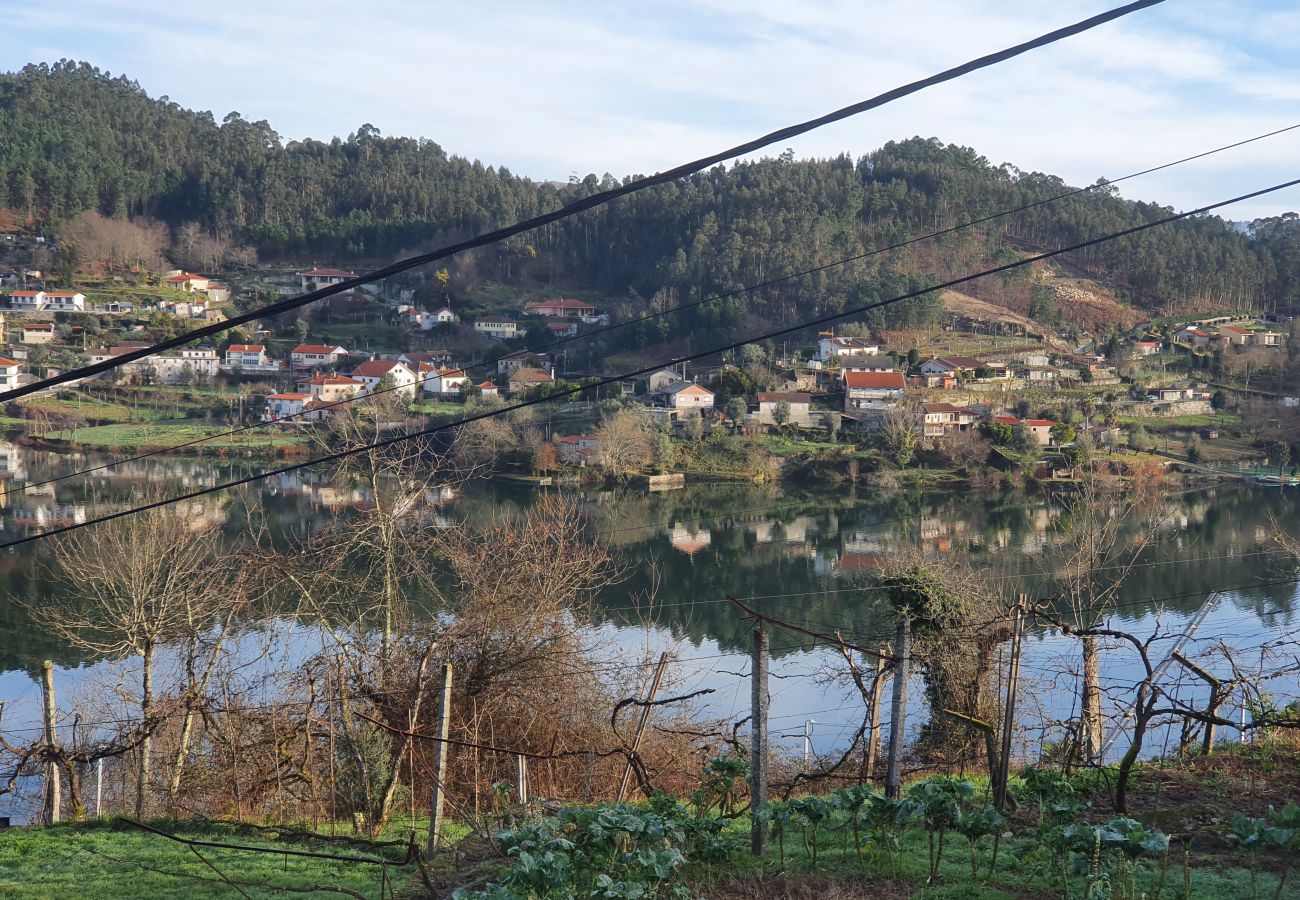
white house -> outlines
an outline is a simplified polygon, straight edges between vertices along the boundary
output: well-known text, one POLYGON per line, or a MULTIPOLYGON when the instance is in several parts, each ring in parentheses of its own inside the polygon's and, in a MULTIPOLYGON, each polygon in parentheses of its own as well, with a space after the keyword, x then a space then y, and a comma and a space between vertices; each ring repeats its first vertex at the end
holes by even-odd
POLYGON ((805 393, 775 392, 773 393, 760 393, 757 416, 757 421, 761 424, 773 425, 777 423, 776 410, 783 404, 788 405, 789 415, 784 424, 807 425, 810 421, 810 413, 811 395, 805 393))
POLYGON ((828 334, 823 334, 818 341, 818 359, 824 362, 829 362, 836 358, 856 356, 870 356, 879 354, 879 346, 862 338, 846 337, 838 337, 828 334))
POLYGON ((330 268, 316 268, 308 271, 298 273, 302 290, 309 291, 337 284, 354 277, 354 273, 350 271, 330 268))
POLYGON ((263 372, 280 371, 279 361, 271 359, 264 344, 231 344, 226 349, 225 354, 224 367, 233 372, 245 371, 256 372, 263 372))
POLYGON ((349 377, 332 374, 328 375, 320 374, 298 384, 299 390, 309 393, 314 399, 327 403, 332 403, 353 398, 362 392, 365 386, 363 382, 349 377))
POLYGON ((411 397, 415 397, 417 377, 415 373, 402 362, 395 360, 372 360, 361 364, 350 373, 352 379, 361 382, 364 386, 363 393, 373 393, 385 379, 390 380, 395 393, 411 397))
POLYGON ((509 375, 521 368, 532 368, 545 369, 549 367, 549 361, 545 354, 539 354, 526 350, 513 353, 500 357, 497 361, 497 374, 509 375))
POLYGON ((901 372, 844 372, 843 379, 845 388, 844 407, 845 412, 878 412, 891 408, 902 397, 906 382, 901 372))
POLYGON ((682 374, 671 369, 662 369, 652 373, 649 377, 648 389, 650 393, 659 393, 669 386, 683 381, 682 374))
POLYGON ((206 293, 210 285, 210 279, 180 270, 174 270, 163 280, 166 284, 179 290, 189 293, 197 292, 206 293))
POLYGON ((301 418, 304 406, 313 396, 309 393, 278 393, 267 396, 263 417, 264 421, 272 422, 289 417, 301 418))
POLYGON ((484 316, 474 322, 474 330, 492 339, 501 340, 517 337, 519 333, 519 324, 513 320, 500 316, 484 316))
POLYGON ((426 394, 443 396, 448 395, 458 396, 463 393, 469 382, 469 376, 461 369, 441 369, 421 363, 418 374, 422 390, 426 394))
POLYGON ((555 440, 559 460, 565 464, 578 465, 587 463, 598 446, 598 439, 590 434, 561 436, 555 440))
POLYGON ((45 292, 43 309, 51 311, 74 311, 78 312, 85 311, 85 296, 78 292, 45 292))
POLYGON ((292 367, 299 370, 307 370, 326 367, 335 367, 347 359, 348 353, 344 347, 336 346, 300 344, 291 351, 290 356, 292 367))
POLYGON ((6 358, 0 358, 0 390, 7 391, 15 389, 19 386, 18 381, 21 364, 17 361, 6 358))
POLYGON ((44 291, 19 290, 10 292, 9 297, 10 308, 16 310, 38 311, 43 308, 46 295, 44 291))
POLYGON ((924 375, 949 375, 957 377, 963 374, 973 375, 976 370, 984 366, 983 362, 976 358, 957 356, 955 357, 934 358, 923 363, 920 368, 920 372, 924 375))
POLYGON ((447 306, 443 306, 432 313, 436 323, 442 325, 453 324, 459 321, 459 317, 447 306))
POLYGON ((713 392, 695 383, 686 381, 680 381, 664 388, 661 392, 668 406, 677 409, 705 409, 713 407, 715 396, 713 392))
POLYGON ((576 337, 579 332, 578 324, 574 321, 548 321, 546 325, 548 332, 552 337, 557 338, 576 337))

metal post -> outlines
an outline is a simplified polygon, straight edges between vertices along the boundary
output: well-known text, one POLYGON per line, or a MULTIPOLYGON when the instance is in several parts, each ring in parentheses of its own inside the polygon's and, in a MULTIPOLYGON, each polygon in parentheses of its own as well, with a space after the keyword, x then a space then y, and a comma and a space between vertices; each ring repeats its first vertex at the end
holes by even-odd
POLYGON ((443 782, 447 775, 447 766, 449 727, 452 695, 453 673, 452 662, 444 662, 442 678, 442 694, 438 714, 438 743, 435 755, 435 766, 431 796, 430 812, 431 816, 429 835, 426 850, 426 857, 431 857, 436 853, 442 836, 443 812, 446 791, 443 782))
POLYGON ((1020 595, 1013 613, 1013 630, 1005 709, 1003 722, 999 769, 996 783, 995 804, 999 810, 1005 810, 1009 783, 1009 771, 1018 683, 1018 671, 1020 659, 1023 625, 1026 602, 1026 595, 1020 595))
POLYGON ((651 704, 654 700, 663 674, 670 658, 670 654, 663 652, 659 660, 649 689, 646 705, 642 706, 642 711, 630 750, 629 759, 619 784, 616 801, 620 803, 625 799, 634 773, 633 760, 638 750, 649 720, 651 709, 651 704))
POLYGON ((767 840, 767 825, 762 814, 766 811, 768 792, 767 778, 768 728, 767 716, 770 700, 768 689, 768 637, 762 623, 758 622, 753 632, 751 683, 751 852, 758 857, 765 853, 767 840))
POLYGON ((904 615, 899 621, 895 649, 895 669, 891 713, 889 754, 887 763, 886 786, 886 796, 897 799, 901 793, 901 765, 904 740, 910 658, 910 619, 904 615))
POLYGON ((516 756, 517 762, 517 795, 518 801, 521 806, 526 806, 529 801, 528 770, 527 769, 527 758, 521 754, 516 756))

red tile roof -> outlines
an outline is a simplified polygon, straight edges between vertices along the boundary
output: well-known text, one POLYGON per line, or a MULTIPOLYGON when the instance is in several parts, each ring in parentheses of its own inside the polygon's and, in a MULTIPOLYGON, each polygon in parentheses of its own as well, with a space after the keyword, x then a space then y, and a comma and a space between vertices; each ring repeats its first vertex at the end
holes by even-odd
POLYGON ((265 345, 257 344, 232 344, 227 347, 227 352, 245 352, 260 353, 266 350, 265 345))
POLYGON ((899 372, 844 372, 843 376, 846 387, 856 389, 887 389, 902 390, 906 384, 903 374, 899 372))
POLYGON ((338 375, 318 375, 303 383, 311 385, 342 385, 347 384, 360 386, 361 383, 352 378, 338 375))
POLYGON ((356 367, 351 374, 353 378, 363 377, 382 378, 398 367, 405 368, 403 363, 392 360, 370 360, 356 367))
POLYGON ((760 393, 758 397, 760 403, 768 402, 775 403, 783 402, 793 404, 806 404, 811 402, 811 395, 807 393, 775 392, 769 393, 760 393))
POLYGON ((0 357, 0 367, 17 367, 21 365, 21 363, 17 361, 0 357))
POLYGON ((541 384, 554 382, 554 380, 549 374, 539 369, 524 367, 515 371, 510 377, 511 383, 530 383, 541 384))
POLYGON ((294 348, 290 353, 308 355, 329 355, 338 352, 346 353, 343 347, 336 346, 314 345, 303 344, 294 348))
POLYGON ((311 399, 312 395, 308 393, 276 393, 268 396, 267 400, 288 400, 290 401, 311 399))

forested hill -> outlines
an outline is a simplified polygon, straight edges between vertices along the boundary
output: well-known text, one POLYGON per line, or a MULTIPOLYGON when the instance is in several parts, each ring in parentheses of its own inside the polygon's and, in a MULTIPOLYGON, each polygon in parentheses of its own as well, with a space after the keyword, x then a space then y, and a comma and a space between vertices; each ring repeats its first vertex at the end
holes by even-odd
MULTIPOLYGON (((75 62, 0 74, 0 203, 23 220, 49 229, 89 208, 110 216, 157 218, 175 227, 189 221, 256 247, 264 257, 379 258, 529 216, 605 186, 609 176, 556 187, 448 154, 433 141, 383 136, 366 125, 345 140, 283 142, 268 123, 186 110, 164 97, 152 100, 136 83, 75 62)), ((920 233, 1058 194, 1067 188, 1059 178, 992 164, 972 150, 914 137, 861 156, 799 161, 788 155, 725 167, 630 197, 493 249, 474 261, 482 274, 509 280, 546 282, 643 297, 648 307, 728 290, 866 251, 920 233)), ((674 328, 737 327, 749 319, 828 311, 1038 248, 1056 246, 1159 217, 1169 210, 1097 191, 1002 219, 990 226, 798 280, 748 299, 708 305, 692 321, 676 320, 674 328)), ((1288 308, 1300 281, 1300 245, 1293 217, 1256 223, 1244 235, 1217 217, 1205 217, 1094 247, 1068 260, 1074 268, 1107 282, 1137 305, 1159 310, 1217 307, 1288 308)), ((1033 286, 1024 276, 971 289, 1027 309, 1033 286)), ((895 314, 903 318, 933 315, 923 303, 895 314)))

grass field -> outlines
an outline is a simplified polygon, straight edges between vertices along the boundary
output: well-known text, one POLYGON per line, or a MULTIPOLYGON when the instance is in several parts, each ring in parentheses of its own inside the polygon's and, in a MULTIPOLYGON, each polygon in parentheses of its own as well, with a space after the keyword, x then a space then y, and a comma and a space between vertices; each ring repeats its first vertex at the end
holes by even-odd
POLYGON ((230 428, 224 425, 209 425, 178 421, 161 425, 141 424, 117 424, 51 431, 40 436, 46 439, 70 441, 85 448, 112 450, 135 450, 168 448, 206 438, 212 439, 192 448, 187 448, 189 452, 242 451, 280 451, 304 448, 309 444, 305 437, 291 432, 254 430, 233 435, 226 435, 230 428))
MULTIPOLYGON (((244 895, 258 898, 284 895, 286 888, 302 894, 319 885, 322 896, 337 895, 380 898, 385 867, 296 856, 200 847, 197 853, 186 846, 116 820, 101 820, 90 823, 0 832, 0 896, 22 900, 59 900, 74 897, 122 898, 223 898, 244 895)), ((186 838, 282 850, 319 852, 358 857, 378 858, 378 850, 337 844, 325 840, 270 834, 211 823, 152 823, 186 838)), ((387 866, 386 877, 399 888, 408 881, 411 867, 387 866)), ((404 855, 402 848, 390 847, 384 852, 395 859, 404 855)))

